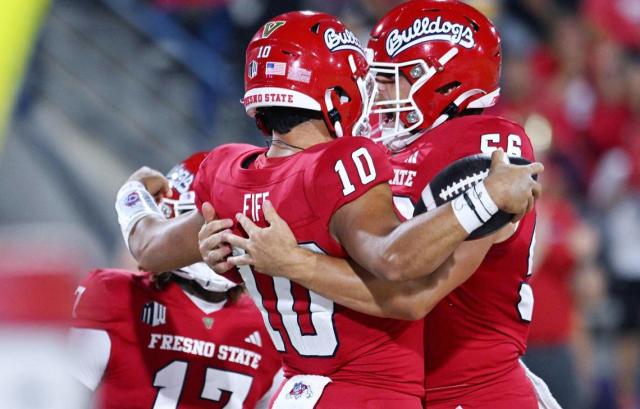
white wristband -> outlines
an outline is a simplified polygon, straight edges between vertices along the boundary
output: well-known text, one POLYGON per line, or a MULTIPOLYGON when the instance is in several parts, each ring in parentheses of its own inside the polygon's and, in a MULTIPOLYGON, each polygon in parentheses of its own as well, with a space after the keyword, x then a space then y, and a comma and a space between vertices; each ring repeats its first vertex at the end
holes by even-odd
POLYGON ((482 181, 469 189, 452 201, 452 208, 458 220, 467 233, 471 233, 489 220, 498 210, 498 209, 485 187, 482 181))
POLYGON ((152 195, 148 192, 143 184, 138 181, 131 181, 124 184, 118 192, 115 205, 122 234, 127 248, 129 248, 128 242, 131 231, 137 222, 148 215, 163 215, 161 211, 158 207, 152 195))
POLYGON ((473 186, 474 190, 481 203, 486 211, 492 216, 498 212, 499 210, 498 206, 494 202, 485 186, 484 181, 482 181, 473 186))

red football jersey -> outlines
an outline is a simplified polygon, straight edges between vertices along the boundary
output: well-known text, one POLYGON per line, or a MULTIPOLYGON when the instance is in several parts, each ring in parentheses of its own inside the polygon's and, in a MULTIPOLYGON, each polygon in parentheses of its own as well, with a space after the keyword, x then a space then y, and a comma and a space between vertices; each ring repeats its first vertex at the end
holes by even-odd
MULTIPOLYGON (((427 402, 460 394, 459 386, 485 384, 514 368, 518 359, 525 351, 533 302, 532 293, 528 281, 534 239, 535 213, 530 213, 521 221, 515 234, 506 241, 492 246, 481 265, 471 278, 441 301, 425 318, 425 358, 427 402)), ((534 161, 533 147, 521 126, 502 118, 486 115, 471 115, 450 120, 424 135, 400 153, 390 156, 395 175, 391 183, 397 208, 405 217, 410 217, 423 189, 433 177, 451 163, 461 158, 483 152, 488 153, 501 146, 508 155, 523 157, 534 161)))
POLYGON ((228 302, 220 310, 207 314, 198 308, 177 283, 171 282, 161 291, 145 276, 126 271, 109 269, 93 271, 80 285, 74 313, 73 327, 104 330, 108 333, 111 344, 109 360, 101 382, 97 390, 99 407, 107 409, 171 407, 181 409, 209 407, 214 408, 254 408, 256 403, 271 387, 275 375, 281 367, 281 359, 269 339, 257 309, 249 297, 244 295, 235 303, 228 302))
MULTIPOLYGON (((340 207, 356 199, 378 184, 387 183, 392 174, 386 152, 366 138, 345 137, 317 145, 289 157, 266 158, 265 149, 247 145, 225 145, 214 150, 202 164, 195 181, 196 201, 199 208, 204 201, 211 202, 220 218, 231 218, 237 213, 243 213, 260 225, 265 226, 260 204, 266 199, 270 200, 292 229, 299 243, 312 250, 338 257, 347 257, 345 250, 331 236, 328 227, 332 215, 340 207)), ((283 354, 285 376, 308 374, 328 376, 335 382, 345 382, 419 396, 423 396, 423 362, 422 323, 376 318, 355 312, 281 277, 273 278, 244 267, 240 272, 248 290, 263 313, 265 324, 277 349, 283 354)), ((240 228, 236 225, 235 232, 241 234, 240 228)))

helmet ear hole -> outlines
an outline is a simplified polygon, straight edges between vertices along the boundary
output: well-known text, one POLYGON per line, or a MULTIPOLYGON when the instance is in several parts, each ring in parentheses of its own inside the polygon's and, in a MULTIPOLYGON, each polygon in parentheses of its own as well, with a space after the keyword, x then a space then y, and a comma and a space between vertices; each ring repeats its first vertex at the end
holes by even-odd
POLYGON ((337 95, 339 99, 339 104, 343 104, 347 103, 351 101, 351 97, 348 95, 344 89, 340 87, 335 87, 337 88, 334 88, 337 95))
POLYGON ((449 83, 448 83, 436 89, 436 92, 443 95, 446 95, 461 86, 461 82, 459 81, 454 81, 449 83))

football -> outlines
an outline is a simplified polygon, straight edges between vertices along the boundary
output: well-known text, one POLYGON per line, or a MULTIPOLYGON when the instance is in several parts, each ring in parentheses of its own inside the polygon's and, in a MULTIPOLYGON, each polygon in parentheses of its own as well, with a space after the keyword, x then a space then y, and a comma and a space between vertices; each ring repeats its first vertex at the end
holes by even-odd
MULTIPOLYGON (((477 154, 457 160, 438 173, 424 190, 414 210, 414 217, 418 215, 434 209, 456 198, 468 189, 486 178, 489 172, 491 164, 491 156, 487 154, 477 154)), ((473 231, 466 240, 478 239, 496 231, 511 221, 514 215, 500 210, 482 226, 473 231)), ((521 157, 507 157, 512 165, 529 165, 530 161, 521 157)))

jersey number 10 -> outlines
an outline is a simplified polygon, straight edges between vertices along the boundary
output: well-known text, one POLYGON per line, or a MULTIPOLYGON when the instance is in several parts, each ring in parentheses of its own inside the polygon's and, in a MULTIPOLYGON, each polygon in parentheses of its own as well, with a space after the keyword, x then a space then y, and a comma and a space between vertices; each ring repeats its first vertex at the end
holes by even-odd
MULTIPOLYGON (((366 148, 362 147, 353 152, 351 156, 357 170, 362 185, 366 185, 376 179, 376 170, 371 156, 366 148), (366 162, 366 169, 365 170, 365 164, 366 162)), ((354 192, 356 189, 350 179, 344 163, 342 160, 338 160, 335 165, 334 169, 338 174, 343 186, 343 195, 346 196, 354 192)))
MULTIPOLYGON (((298 313, 294 308, 295 299, 292 292, 292 282, 284 277, 272 277, 274 294, 276 301, 276 311, 267 311, 264 306, 262 291, 272 291, 268 289, 260 289, 250 266, 240 266, 239 271, 249 293, 262 314, 266 328, 277 350, 281 352, 286 352, 285 342, 279 330, 274 329, 269 318, 277 314, 291 344, 299 355, 308 357, 333 356, 338 346, 338 342, 333 320, 334 310, 334 302, 312 291, 304 289, 308 292, 308 310, 304 313, 309 315, 314 334, 305 334, 301 327, 298 313)), ((325 254, 321 248, 314 243, 299 244, 312 251, 325 254)), ((234 254, 245 252, 241 249, 234 249, 234 254)))

